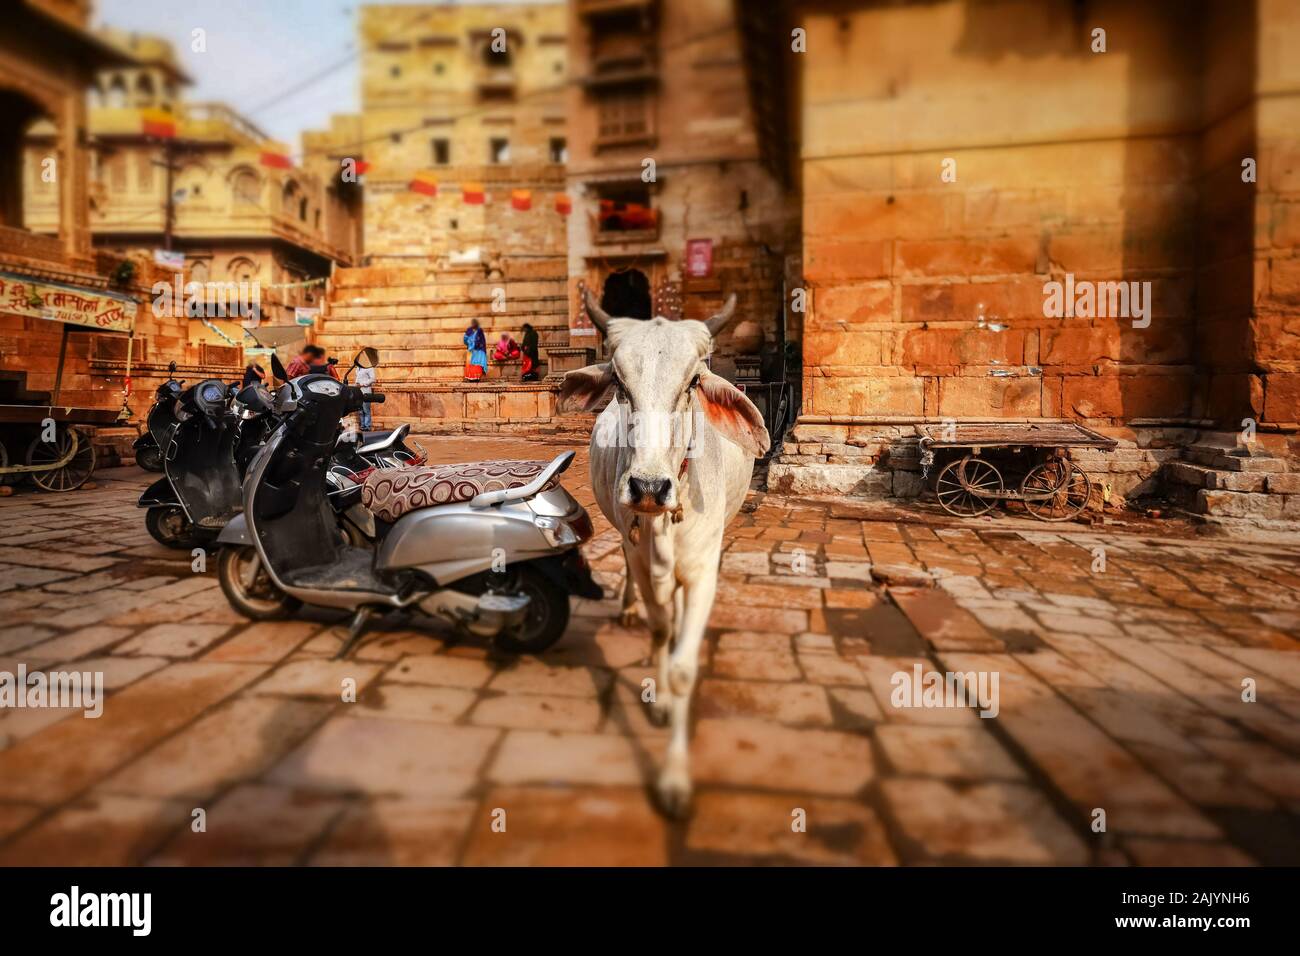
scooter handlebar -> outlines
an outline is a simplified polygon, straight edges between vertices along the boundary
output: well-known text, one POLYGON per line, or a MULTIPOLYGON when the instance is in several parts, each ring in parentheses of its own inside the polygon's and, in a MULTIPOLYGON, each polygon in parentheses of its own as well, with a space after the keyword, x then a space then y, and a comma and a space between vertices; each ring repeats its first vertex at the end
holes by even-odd
POLYGON ((387 397, 381 393, 370 393, 364 396, 363 400, 372 404, 383 404, 387 397))

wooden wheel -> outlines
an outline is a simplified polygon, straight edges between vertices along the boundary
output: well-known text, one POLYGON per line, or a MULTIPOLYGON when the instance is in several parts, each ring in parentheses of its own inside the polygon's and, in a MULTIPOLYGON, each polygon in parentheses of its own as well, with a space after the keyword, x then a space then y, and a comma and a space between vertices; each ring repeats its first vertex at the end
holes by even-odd
POLYGON ((31 472, 32 479, 43 491, 73 491, 86 482, 94 471, 96 457, 89 437, 68 426, 58 426, 54 442, 43 442, 40 436, 33 440, 27 451, 26 463, 31 466, 52 464, 61 461, 72 451, 72 457, 61 467, 31 472))
POLYGON ((1042 521, 1064 521, 1076 517, 1086 508, 1091 495, 1091 486, 1089 478, 1074 462, 1064 459, 1054 458, 1031 469, 1023 479, 1020 491, 1026 510, 1042 521))
POLYGON ((971 455, 949 463, 939 473, 936 480, 936 494, 941 505, 948 513, 961 517, 971 517, 984 514, 996 505, 1003 490, 1003 481, 1000 472, 989 462, 971 455))

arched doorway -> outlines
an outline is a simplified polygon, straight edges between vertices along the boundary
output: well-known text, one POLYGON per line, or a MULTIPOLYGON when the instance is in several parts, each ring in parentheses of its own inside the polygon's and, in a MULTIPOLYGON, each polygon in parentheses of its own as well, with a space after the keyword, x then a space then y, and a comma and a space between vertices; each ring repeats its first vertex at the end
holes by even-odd
POLYGON ((653 311, 649 280, 644 273, 634 268, 611 273, 604 281, 600 307, 611 316, 644 319, 652 318, 653 311))
POLYGON ((6 89, 0 91, 0 226, 52 234, 58 234, 60 221, 60 199, 58 157, 58 130, 41 106, 18 91, 6 89))

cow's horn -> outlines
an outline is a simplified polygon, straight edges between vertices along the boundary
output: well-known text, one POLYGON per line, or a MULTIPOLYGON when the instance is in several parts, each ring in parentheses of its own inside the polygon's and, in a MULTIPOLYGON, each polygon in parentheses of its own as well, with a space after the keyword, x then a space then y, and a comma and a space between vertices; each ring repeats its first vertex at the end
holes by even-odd
POLYGON ((708 319, 705 323, 712 337, 716 338, 731 320, 734 315, 736 303, 736 296, 733 292, 728 298, 721 310, 708 319))
POLYGON ((593 323, 603 335, 607 333, 607 325, 611 317, 599 305, 591 293, 590 289, 584 288, 583 292, 587 312, 593 323))

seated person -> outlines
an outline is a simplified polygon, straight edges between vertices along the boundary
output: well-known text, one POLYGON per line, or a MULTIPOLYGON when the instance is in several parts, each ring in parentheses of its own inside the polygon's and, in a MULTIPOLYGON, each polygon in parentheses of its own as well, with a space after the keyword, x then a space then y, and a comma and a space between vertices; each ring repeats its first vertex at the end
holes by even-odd
POLYGON ((492 357, 495 361, 502 362, 519 359, 521 353, 518 344, 504 331, 495 346, 492 357))

